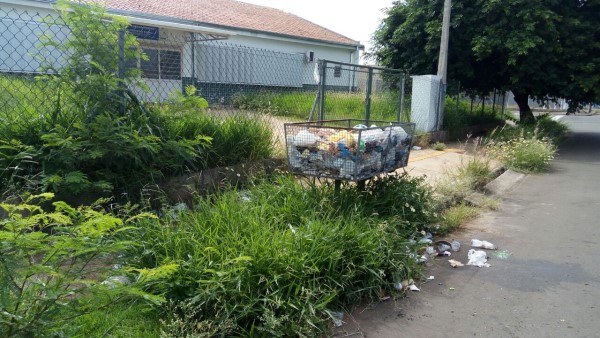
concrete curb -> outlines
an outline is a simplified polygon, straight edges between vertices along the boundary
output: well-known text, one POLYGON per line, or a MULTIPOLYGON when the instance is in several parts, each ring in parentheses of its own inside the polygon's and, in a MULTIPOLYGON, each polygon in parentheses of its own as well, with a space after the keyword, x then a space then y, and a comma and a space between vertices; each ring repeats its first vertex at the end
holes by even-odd
POLYGON ((486 185, 483 189, 484 193, 479 192, 475 192, 466 197, 465 201, 471 205, 479 207, 483 206, 488 195, 499 197, 503 195, 511 189, 527 175, 510 170, 507 170, 503 172, 504 168, 496 168, 496 172, 502 172, 497 177, 486 185))
POLYGON ((520 173, 511 170, 507 170, 499 176, 484 187, 484 191, 488 194, 495 195, 502 195, 509 191, 510 189, 526 176, 526 174, 520 173))

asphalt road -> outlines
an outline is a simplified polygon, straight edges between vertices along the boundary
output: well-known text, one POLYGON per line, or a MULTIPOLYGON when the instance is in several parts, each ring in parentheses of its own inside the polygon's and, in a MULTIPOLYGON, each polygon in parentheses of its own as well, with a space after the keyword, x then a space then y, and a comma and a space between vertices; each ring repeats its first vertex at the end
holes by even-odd
POLYGON ((484 215, 453 235, 464 247, 452 257, 465 262, 470 238, 486 239, 500 247, 497 252, 489 252, 491 268, 479 268, 470 266, 454 269, 450 268, 447 259, 439 258, 432 263, 427 273, 436 279, 421 286, 421 292, 412 292, 399 301, 389 301, 355 311, 354 315, 343 318, 348 323, 335 333, 337 337, 465 337, 469 336, 490 337, 600 337, 600 117, 568 116, 562 119, 571 126, 572 134, 560 149, 549 173, 527 176, 504 196, 501 209, 484 215), (503 253, 509 257, 499 258, 496 253, 503 253))

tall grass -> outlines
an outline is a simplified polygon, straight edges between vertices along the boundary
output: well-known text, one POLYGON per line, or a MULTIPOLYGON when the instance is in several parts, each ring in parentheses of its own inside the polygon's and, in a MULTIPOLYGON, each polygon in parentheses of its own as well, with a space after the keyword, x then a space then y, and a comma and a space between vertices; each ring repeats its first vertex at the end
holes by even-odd
POLYGON ((424 216, 412 217, 422 211, 417 208, 418 202, 407 188, 417 182, 406 177, 380 182, 364 195, 358 197, 350 186, 345 186, 339 196, 335 196, 333 187, 298 183, 292 177, 280 176, 271 180, 258 183, 249 190, 224 192, 217 196, 197 200, 193 212, 176 213, 172 218, 142 223, 139 228, 143 251, 134 254, 143 266, 153 266, 162 262, 180 262, 181 270, 164 286, 167 296, 178 305, 167 326, 174 329, 181 328, 210 336, 317 336, 327 332, 329 312, 351 305, 363 298, 377 299, 383 292, 393 292, 393 283, 417 275, 419 270, 406 235, 406 231, 412 231, 410 221, 424 216), (407 217, 400 213, 400 203, 390 195, 402 191, 413 205, 403 204, 407 217), (193 325, 184 325, 184 313, 195 313, 185 321, 192 321, 193 325), (385 188, 389 188, 390 196, 385 197, 385 188))
MULTIPOLYGON (((294 91, 281 93, 269 92, 241 93, 233 97, 233 104, 236 108, 255 111, 304 120, 308 118, 314 103, 316 92, 312 91, 294 91)), ((366 114, 365 99, 365 93, 359 93, 327 92, 325 100, 325 119, 364 119, 366 114)), ((385 93, 374 93, 371 98, 371 111, 370 120, 386 120, 393 121, 397 120, 397 113, 399 105, 399 98, 397 93, 383 92, 385 93)))
POLYGON ((131 95, 123 113, 118 104, 107 93, 105 106, 88 109, 74 86, 50 86, 47 79, 0 76, 0 86, 5 89, 0 95, 0 158, 0 194, 26 189, 56 192, 60 198, 73 202, 83 193, 93 196, 124 193, 134 198, 146 184, 157 183, 166 177, 192 171, 272 157, 273 151, 271 130, 259 121, 240 116, 223 119, 214 119, 205 114, 200 107, 186 105, 187 101, 202 101, 203 99, 176 101, 165 103, 164 107, 144 105, 131 95))
POLYGON ((515 127, 506 126, 502 128, 498 128, 491 133, 486 139, 487 142, 502 142, 520 138, 541 140, 546 139, 554 145, 560 144, 567 136, 569 132, 569 129, 567 125, 559 121, 552 120, 548 114, 536 116, 534 124, 519 124, 515 127))
POLYGON ((188 139, 203 135, 211 138, 211 145, 198 159, 196 169, 203 169, 230 165, 272 157, 274 150, 272 139, 272 130, 261 121, 253 118, 241 115, 222 118, 212 117, 197 111, 191 112, 177 112, 161 115, 161 119, 169 134, 179 138, 188 139))
POLYGON ((19 139, 28 144, 38 141, 40 136, 40 132, 46 125, 51 114, 56 107, 52 99, 55 94, 49 92, 43 82, 37 81, 30 77, 24 77, 0 75, 0 118, 0 134, 4 140, 19 139))
POLYGON ((556 153, 558 145, 565 139, 568 134, 569 130, 567 126, 560 122, 552 120, 548 115, 537 116, 534 124, 519 124, 515 127, 505 127, 495 130, 485 141, 487 145, 488 152, 493 156, 500 160, 507 168, 528 173, 533 173, 545 171, 549 168, 550 164, 556 153))

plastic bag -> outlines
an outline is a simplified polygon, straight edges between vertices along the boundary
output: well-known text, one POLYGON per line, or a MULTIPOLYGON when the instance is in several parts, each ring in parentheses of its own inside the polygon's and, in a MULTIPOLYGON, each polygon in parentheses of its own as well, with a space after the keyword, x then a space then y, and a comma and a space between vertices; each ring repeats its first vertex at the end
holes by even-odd
POLYGON ((319 139, 317 136, 306 130, 301 130, 294 138, 294 145, 304 147, 311 146, 315 144, 316 144, 319 139))
POLYGON ((468 257, 469 261, 468 261, 467 265, 471 265, 481 267, 490 267, 490 264, 487 263, 487 253, 484 251, 480 250, 470 249, 468 252, 468 257))

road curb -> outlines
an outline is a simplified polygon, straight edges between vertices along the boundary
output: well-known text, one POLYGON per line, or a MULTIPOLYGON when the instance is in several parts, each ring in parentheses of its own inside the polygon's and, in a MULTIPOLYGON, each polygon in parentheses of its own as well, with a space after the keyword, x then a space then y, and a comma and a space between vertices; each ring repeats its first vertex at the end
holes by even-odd
POLYGON ((483 189, 487 194, 494 195, 502 195, 507 192, 527 175, 522 173, 521 173, 510 170, 506 170, 500 175, 495 179, 487 184, 483 189))
POLYGON ((504 171, 504 168, 500 167, 495 170, 500 173, 495 179, 490 182, 483 188, 483 192, 474 192, 465 198, 466 202, 473 206, 480 207, 485 205, 486 194, 499 197, 507 192, 527 175, 510 170, 504 171))

